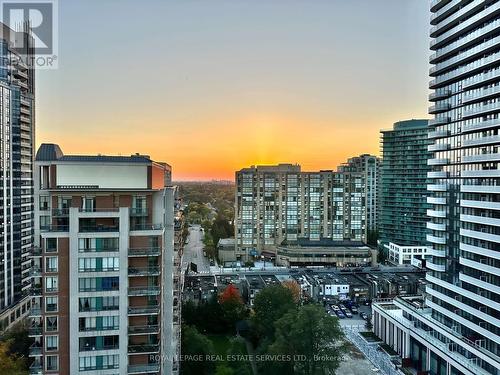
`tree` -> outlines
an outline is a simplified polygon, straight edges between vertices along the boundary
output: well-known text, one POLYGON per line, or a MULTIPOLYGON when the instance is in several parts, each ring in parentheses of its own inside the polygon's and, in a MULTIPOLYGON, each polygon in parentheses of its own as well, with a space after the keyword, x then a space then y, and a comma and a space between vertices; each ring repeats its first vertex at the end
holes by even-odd
POLYGON ((283 286, 291 291, 293 296, 294 301, 297 305, 300 301, 301 297, 301 287, 295 280, 291 279, 287 280, 282 283, 283 286))
POLYGON ((21 358, 11 352, 12 340, 0 342, 0 374, 19 375, 23 375, 27 374, 26 364, 23 358, 21 358))
POLYGON ((219 296, 219 303, 221 306, 223 315, 221 317, 227 325, 228 330, 234 330, 236 322, 245 319, 247 316, 247 310, 243 301, 239 291, 233 284, 229 284, 225 289, 219 296))
POLYGON ((269 354, 285 356, 289 361, 278 363, 274 367, 281 367, 281 372, 292 374, 316 375, 334 373, 338 367, 345 350, 343 344, 343 335, 337 318, 329 316, 320 305, 313 304, 302 306, 297 310, 291 310, 276 322, 276 339, 269 348, 269 354))
POLYGON ((257 328, 259 335, 269 338, 274 338, 274 323, 286 313, 290 310, 295 309, 297 305, 294 301, 293 295, 290 289, 286 288, 281 285, 275 285, 266 287, 257 294, 254 301, 254 313, 253 320, 254 324, 257 328))
POLYGON ((199 360, 215 354, 213 344, 210 339, 198 332, 198 331, 195 327, 187 326, 182 326, 182 336, 181 340, 182 348, 182 352, 184 360, 181 366, 181 370, 182 374, 199 374, 208 375, 213 373, 215 365, 213 361, 199 360))

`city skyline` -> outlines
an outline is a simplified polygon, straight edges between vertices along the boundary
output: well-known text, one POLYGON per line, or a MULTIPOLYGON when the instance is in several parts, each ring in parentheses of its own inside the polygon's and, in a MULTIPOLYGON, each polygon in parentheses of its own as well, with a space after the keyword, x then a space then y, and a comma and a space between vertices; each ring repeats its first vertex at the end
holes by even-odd
POLYGON ((380 6, 367 1, 302 3, 293 1, 284 6, 275 1, 265 3, 216 1, 206 4, 195 1, 168 3, 149 1, 147 6, 129 1, 120 2, 119 10, 113 1, 59 3, 60 58, 58 71, 40 71, 37 89, 37 145, 46 142, 60 143, 71 154, 99 153, 128 155, 138 152, 172 163, 174 180, 234 180, 234 171, 249 165, 286 163, 300 163, 304 170, 334 169, 351 156, 366 153, 379 155, 379 131, 402 119, 427 118, 428 38, 428 7, 424 1, 387 1, 386 11, 373 18, 380 6), (135 28, 132 34, 123 19, 134 19, 135 28), (87 25, 89 17, 93 19, 92 28, 87 25))

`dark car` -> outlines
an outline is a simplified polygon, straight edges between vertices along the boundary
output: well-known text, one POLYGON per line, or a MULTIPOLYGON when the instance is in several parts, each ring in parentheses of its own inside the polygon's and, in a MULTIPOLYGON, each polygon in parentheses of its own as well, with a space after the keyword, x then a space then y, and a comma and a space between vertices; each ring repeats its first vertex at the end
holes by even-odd
POLYGON ((366 313, 362 312, 361 311, 360 316, 362 319, 366 320, 368 319, 368 315, 366 313))

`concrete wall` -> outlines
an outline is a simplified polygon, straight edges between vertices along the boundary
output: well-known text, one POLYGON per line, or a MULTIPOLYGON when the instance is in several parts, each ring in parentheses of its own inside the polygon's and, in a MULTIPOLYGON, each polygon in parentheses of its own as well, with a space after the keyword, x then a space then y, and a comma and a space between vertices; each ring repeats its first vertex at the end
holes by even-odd
POLYGON ((124 189, 133 188, 147 189, 148 166, 144 164, 135 165, 131 164, 108 164, 104 165, 100 164, 86 164, 72 163, 70 164, 57 164, 57 185, 96 185, 100 188, 117 188, 124 189))

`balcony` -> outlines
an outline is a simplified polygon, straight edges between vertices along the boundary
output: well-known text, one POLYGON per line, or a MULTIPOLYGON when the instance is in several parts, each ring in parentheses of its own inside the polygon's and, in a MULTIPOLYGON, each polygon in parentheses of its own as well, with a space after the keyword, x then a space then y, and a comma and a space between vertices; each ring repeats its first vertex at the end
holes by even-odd
POLYGON ((131 276, 159 276, 160 274, 160 268, 158 267, 129 267, 128 271, 128 275, 131 276))
POLYGON ((444 90, 442 91, 436 91, 430 94, 429 97, 429 101, 433 102, 436 101, 440 100, 445 99, 451 96, 451 90, 444 90))
POLYGON ((437 104, 430 107, 429 108, 428 112, 430 113, 428 114, 435 114, 447 111, 450 109, 451 109, 451 104, 447 103, 442 103, 444 104, 437 104))
POLYGON ((69 226, 67 225, 48 225, 44 226, 40 226, 40 231, 43 232, 68 232, 69 230, 69 226))
POLYGON ((143 217, 148 216, 148 209, 146 208, 130 208, 130 216, 135 217, 143 217))
POLYGON ((446 184, 431 184, 427 185, 427 190, 430 191, 447 191, 448 187, 448 185, 446 184))
POLYGON ((428 133, 428 138, 430 139, 446 137, 450 135, 450 131, 448 130, 436 130, 438 131, 433 131, 428 133))
POLYGON ((59 209, 60 208, 56 209, 52 209, 52 216, 55 217, 68 217, 69 215, 69 209, 67 208, 63 208, 59 209))
POLYGON ((161 252, 161 249, 157 247, 149 247, 147 248, 129 248, 129 249, 128 253, 129 257, 134 257, 153 256, 159 256, 161 252))
POLYGON ((446 202, 447 204, 446 198, 442 197, 427 197, 427 203, 431 204, 442 205, 446 205, 446 202))
POLYGON ((39 325, 31 325, 28 330, 28 335, 31 336, 41 336, 43 332, 43 328, 41 324, 39 325))
POLYGON ((32 344, 29 348, 29 355, 32 356, 41 356, 42 354, 42 346, 40 345, 32 344))
POLYGON ((441 272, 445 272, 446 268, 445 269, 445 265, 441 265, 433 263, 429 261, 427 261, 426 264, 426 268, 434 271, 441 272))
POLYGON ((141 286, 139 287, 129 287, 128 290, 128 295, 131 296, 140 296, 155 295, 159 295, 160 291, 160 287, 156 286, 141 286))
POLYGON ((449 149, 450 148, 450 144, 448 143, 438 143, 434 144, 428 145, 428 151, 444 151, 449 149))
POLYGON ((157 325, 138 325, 136 326, 130 326, 128 327, 128 331, 129 335, 135 335, 154 334, 158 334, 159 332, 160 327, 157 325))
POLYGON ((132 231, 154 231, 163 230, 164 226, 161 224, 151 224, 133 223, 135 224, 131 224, 130 229, 132 231))
POLYGON ((131 354, 149 354, 158 353, 159 351, 159 345, 157 344, 132 344, 128 346, 128 353, 131 354))
POLYGON ((30 251, 32 256, 37 257, 42 255, 42 249, 39 247, 32 247, 30 251))
POLYGON ((30 270, 30 276, 35 277, 41 277, 42 271, 40 267, 38 266, 32 266, 30 270))
POLYGON ((30 290, 30 295, 36 297, 41 297, 42 295, 42 287, 40 286, 33 286, 30 290))
POLYGON ((129 365, 128 368, 128 374, 135 374, 154 373, 158 373, 160 370, 160 365, 158 364, 146 364, 142 365, 129 365))
POLYGON ((500 143, 500 136, 496 135, 492 136, 487 136, 464 140, 463 143, 464 146, 473 146, 487 144, 500 143))
POLYGON ((150 306, 130 306, 128 309, 128 315, 132 316, 147 315, 155 315, 159 314, 160 310, 159 306, 157 305, 152 305, 150 306))
POLYGON ((441 118, 437 118, 429 120, 428 125, 431 126, 441 125, 449 123, 451 120, 451 118, 449 117, 445 117, 441 118))
POLYGON ((94 233, 109 232, 119 232, 119 226, 117 225, 97 225, 93 226, 81 226, 80 228, 80 232, 83 233, 91 233, 96 232, 94 233))
POLYGON ((467 163, 483 162, 496 161, 500 161, 500 153, 490 153, 486 154, 475 155, 463 156, 462 158, 462 162, 467 163))
POLYGON ((428 159, 427 164, 431 166, 442 165, 444 165, 449 164, 450 160, 447 158, 435 158, 433 159, 428 159))
POLYGON ((38 317, 42 315, 42 312, 40 306, 35 306, 37 305, 30 307, 30 311, 29 316, 32 317, 38 317))
POLYGON ((470 178, 479 177, 500 177, 500 170, 498 169, 489 169, 484 170, 466 170, 461 173, 462 177, 472 177, 470 178))
POLYGON ((428 234, 427 236, 426 234, 426 238, 428 242, 436 244, 446 244, 447 240, 446 237, 439 237, 428 234))
POLYGON ((500 119, 494 119, 490 120, 484 121, 477 123, 463 126, 462 132, 470 132, 492 128, 494 128, 500 126, 500 119))
POLYGON ((427 222, 426 227, 431 230, 441 231, 445 231, 446 229, 446 225, 444 224, 440 224, 431 222, 427 222))
POLYGON ((446 178, 449 176, 448 172, 444 171, 430 171, 432 172, 427 172, 427 177, 430 178, 446 178))
POLYGON ((29 374, 32 375, 38 375, 38 374, 42 375, 43 371, 43 369, 42 362, 39 360, 37 360, 33 362, 29 369, 29 374))

